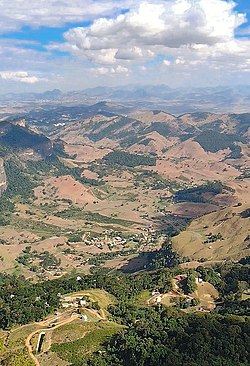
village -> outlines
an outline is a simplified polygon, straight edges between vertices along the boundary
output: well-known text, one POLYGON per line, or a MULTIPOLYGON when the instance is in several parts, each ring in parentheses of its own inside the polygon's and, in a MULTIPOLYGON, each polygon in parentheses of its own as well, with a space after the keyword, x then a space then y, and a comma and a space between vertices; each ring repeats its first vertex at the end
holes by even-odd
POLYGON ((106 230, 100 234, 94 234, 90 232, 85 233, 76 241, 69 241, 66 243, 67 247, 62 251, 67 260, 73 261, 75 266, 78 268, 87 265, 96 265, 103 264, 108 260, 119 257, 127 257, 138 253, 151 251, 161 247, 165 237, 158 232, 151 226, 144 226, 146 227, 138 228, 138 232, 132 233, 117 231, 112 229, 106 230))
POLYGON ((82 238, 83 242, 87 245, 93 245, 100 249, 103 249, 105 245, 111 250, 116 247, 120 247, 125 248, 132 244, 138 244, 141 246, 145 246, 154 244, 159 237, 159 235, 156 231, 152 226, 147 226, 140 228, 140 233, 129 234, 124 232, 116 231, 112 229, 106 230, 101 235, 95 236, 89 232, 85 233, 82 238))

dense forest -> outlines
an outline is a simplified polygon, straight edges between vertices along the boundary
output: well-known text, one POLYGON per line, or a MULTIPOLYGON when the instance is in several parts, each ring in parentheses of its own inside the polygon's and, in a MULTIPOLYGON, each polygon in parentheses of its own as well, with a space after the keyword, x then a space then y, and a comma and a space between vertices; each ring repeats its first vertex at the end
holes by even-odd
POLYGON ((249 346, 250 338, 250 323, 248 319, 242 319, 206 314, 187 314, 170 309, 164 309, 158 306, 148 309, 142 309, 138 310, 136 307, 123 305, 123 307, 115 306, 111 310, 114 316, 128 327, 117 335, 114 335, 111 339, 105 346, 105 352, 95 354, 93 358, 88 364, 92 366, 96 365, 123 366, 127 365, 134 366, 202 366, 216 365, 235 366, 245 366, 249 365, 250 359, 250 350, 249 346))
POLYGON ((113 151, 106 155, 103 159, 105 162, 111 165, 115 165, 116 164, 129 167, 134 167, 142 165, 150 166, 154 166, 156 163, 156 158, 154 157, 142 155, 132 154, 122 151, 113 151))
POLYGON ((174 198, 175 202, 190 202, 209 203, 210 201, 208 195, 212 197, 218 194, 222 193, 223 189, 224 188, 222 183, 218 181, 213 181, 215 182, 209 182, 196 187, 188 188, 190 189, 179 190, 179 191, 175 193, 174 198))
POLYGON ((209 151, 214 153, 228 148, 233 145, 236 141, 240 141, 240 139, 238 135, 231 135, 211 130, 207 130, 202 132, 195 138, 195 141, 199 143, 205 151, 209 151))

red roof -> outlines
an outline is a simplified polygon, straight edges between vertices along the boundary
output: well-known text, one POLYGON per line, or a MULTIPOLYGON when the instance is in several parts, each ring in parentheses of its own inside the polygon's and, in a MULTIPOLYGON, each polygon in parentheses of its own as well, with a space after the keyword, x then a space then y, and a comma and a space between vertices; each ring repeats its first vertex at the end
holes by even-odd
POLYGON ((180 281, 184 279, 186 277, 182 275, 178 275, 174 277, 176 278, 175 279, 178 281, 180 281))

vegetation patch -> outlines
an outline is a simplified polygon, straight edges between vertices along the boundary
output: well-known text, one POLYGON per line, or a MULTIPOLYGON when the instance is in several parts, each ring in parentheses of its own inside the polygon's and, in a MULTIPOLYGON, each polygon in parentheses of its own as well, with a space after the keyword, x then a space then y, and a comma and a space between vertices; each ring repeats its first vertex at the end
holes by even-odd
POLYGON ((155 166, 156 164, 156 158, 154 157, 144 155, 132 154, 128 153, 124 151, 113 151, 106 155, 103 159, 106 162, 111 165, 118 165, 130 167, 134 167, 142 165, 151 166, 155 166))
POLYGON ((23 349, 11 354, 4 359, 1 364, 3 366, 35 366, 35 363, 30 359, 26 350, 27 349, 23 349))
POLYGON ((55 213, 55 216, 66 219, 76 219, 80 220, 93 221, 98 223, 111 224, 115 224, 125 226, 130 226, 134 224, 134 222, 120 219, 118 218, 110 217, 102 215, 101 214, 88 211, 84 211, 80 209, 75 207, 74 207, 69 208, 69 209, 55 213))
POLYGON ((222 183, 218 181, 213 181, 215 182, 209 182, 205 184, 195 187, 178 191, 177 193, 176 191, 174 198, 175 202, 185 202, 204 203, 214 203, 212 202, 211 202, 211 198, 216 195, 222 193, 224 187, 222 183))
POLYGON ((106 323, 99 323, 82 338, 75 341, 61 344, 53 344, 51 350, 57 353, 60 358, 69 362, 74 366, 78 366, 82 365, 84 361, 86 362, 90 357, 93 352, 94 352, 114 334, 120 331, 123 327, 117 324, 108 322, 106 323))
POLYGON ((194 139, 194 140, 200 144, 205 151, 209 151, 214 153, 228 148, 233 145, 234 141, 240 141, 239 136, 237 135, 231 135, 211 130, 207 130, 202 132, 194 139))
POLYGON ((28 266, 30 270, 36 272, 40 269, 47 270, 55 270, 59 267, 61 262, 59 258, 59 260, 52 254, 47 251, 41 252, 40 253, 35 250, 31 250, 31 246, 27 246, 22 252, 16 259, 17 262, 25 266, 28 266))
POLYGON ((96 353, 89 365, 93 366, 98 365, 108 366, 117 365, 143 366, 150 365, 154 366, 161 365, 167 366, 200 365, 208 366, 211 365, 245 366, 249 365, 249 349, 248 344, 249 322, 243 320, 204 314, 197 314, 189 315, 175 310, 158 307, 141 309, 129 306, 125 306, 119 310, 116 307, 116 315, 119 316, 123 323, 131 325, 119 334, 113 336, 108 342, 105 347, 106 352, 101 354, 96 353))

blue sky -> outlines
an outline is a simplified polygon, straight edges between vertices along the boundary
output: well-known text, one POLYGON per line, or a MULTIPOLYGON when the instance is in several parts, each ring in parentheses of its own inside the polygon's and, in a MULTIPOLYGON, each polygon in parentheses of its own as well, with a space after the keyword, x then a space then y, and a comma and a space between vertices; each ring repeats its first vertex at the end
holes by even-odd
POLYGON ((250 53, 250 3, 245 0, 237 0, 235 8, 229 0, 147 0, 143 1, 127 0, 73 0, 69 3, 62 0, 37 0, 32 6, 29 0, 18 1, 12 0, 11 4, 6 0, 2 0, 3 5, 0 17, 3 25, 0 36, 0 91, 41 90, 57 87, 64 89, 76 89, 100 85, 111 85, 131 83, 156 83, 161 81, 174 86, 192 86, 215 85, 232 83, 236 84, 249 83, 250 53))

